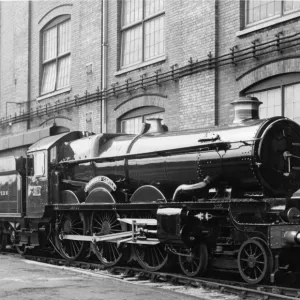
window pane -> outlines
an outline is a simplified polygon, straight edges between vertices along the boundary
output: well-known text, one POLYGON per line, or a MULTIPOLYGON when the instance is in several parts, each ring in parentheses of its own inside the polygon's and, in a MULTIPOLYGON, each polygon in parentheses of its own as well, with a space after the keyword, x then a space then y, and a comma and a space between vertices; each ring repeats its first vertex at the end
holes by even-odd
POLYGON ((164 19, 163 15, 155 17, 155 16, 164 12, 164 0, 122 0, 122 24, 121 57, 121 66, 127 66, 153 58, 163 54, 165 52, 164 19), (133 24, 131 27, 123 27, 133 24), (152 17, 150 20, 146 18, 152 17))
POLYGON ((284 2, 284 12, 288 12, 294 10, 298 10, 300 8, 300 4, 299 0, 290 1, 286 0, 284 2))
POLYGON ((140 133, 142 126, 142 116, 138 117, 124 120, 121 122, 121 132, 123 133, 132 134, 136 134, 140 133))
POLYGON ((284 1, 284 11, 294 10, 293 9, 293 2, 295 1, 284 1))
POLYGON ((145 17, 148 17, 157 13, 163 10, 164 8, 164 1, 162 0, 145 0, 145 17))
POLYGON ((63 88, 64 87, 69 86, 70 78, 70 56, 66 56, 68 57, 61 58, 58 63, 58 72, 57 85, 57 89, 63 88))
POLYGON ((123 26, 126 26, 136 22, 142 20, 142 9, 143 1, 141 0, 123 0, 123 26))
POLYGON ((142 60, 142 26, 137 26, 133 28, 123 32, 123 40, 122 38, 123 44, 122 50, 123 48, 122 66, 130 65, 133 64, 142 60))
POLYGON ((164 16, 163 16, 156 18, 149 21, 145 23, 145 48, 144 50, 145 60, 151 59, 152 58, 163 54, 164 52, 164 16))
MULTIPOLYGON (((275 14, 275 5, 274 1, 268 1, 267 6, 267 17, 273 17, 275 14)), ((261 19, 263 19, 262 17, 261 19)))
POLYGON ((55 27, 49 29, 43 33, 43 61, 48 60, 56 57, 57 51, 57 28, 55 27))
POLYGON ((265 4, 263 5, 261 5, 260 10, 260 19, 265 19, 267 16, 267 5, 265 4))
MULTIPOLYGON (((155 113, 144 115, 146 114, 141 114, 140 116, 127 119, 121 121, 121 132, 124 133, 136 134, 140 133, 140 132, 142 128, 142 123, 148 122, 147 121, 147 119, 154 118, 159 118, 163 120, 164 116, 164 113, 162 112, 158 112, 160 113, 155 113)), ((164 124, 163 122, 162 120, 162 124, 164 124)))
POLYGON ((251 96, 257 97, 262 103, 260 106, 259 110, 259 114, 261 119, 281 115, 282 108, 281 99, 281 88, 276 88, 278 89, 274 89, 266 91, 259 92, 251 94, 251 96))
POLYGON ((62 20, 58 18, 53 20, 50 26, 53 25, 50 29, 46 29, 43 33, 43 61, 46 62, 42 66, 43 70, 43 74, 41 88, 41 94, 48 93, 54 91, 63 87, 69 86, 70 82, 70 65, 71 61, 70 50, 70 36, 71 30, 70 26, 71 22, 70 19, 62 20))
POLYGON ((56 63, 55 62, 44 65, 42 84, 42 86, 41 93, 44 94, 49 92, 54 91, 55 87, 56 75, 56 63))
POLYGON ((38 152, 35 154, 34 161, 34 174, 35 176, 39 176, 44 175, 45 171, 45 156, 43 152, 38 152))
POLYGON ((246 12, 246 16, 247 24, 249 24, 273 17, 281 14, 281 1, 279 0, 249 0, 247 1, 246 12))
POLYGON ((60 55, 62 54, 70 51, 70 22, 69 20, 59 25, 58 30, 59 28, 59 40, 58 55, 60 55))
POLYGON ((295 84, 297 85, 287 86, 284 89, 285 102, 285 106, 284 115, 289 118, 296 121, 297 122, 299 122, 300 114, 300 99, 298 95, 299 95, 300 91, 300 84, 295 84))

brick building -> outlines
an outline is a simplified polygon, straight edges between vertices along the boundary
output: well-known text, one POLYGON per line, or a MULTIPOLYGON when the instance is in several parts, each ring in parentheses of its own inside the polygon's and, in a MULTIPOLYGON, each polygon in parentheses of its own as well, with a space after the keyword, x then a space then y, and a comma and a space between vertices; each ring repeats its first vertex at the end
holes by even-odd
POLYGON ((262 101, 261 116, 285 115, 300 123, 300 100, 297 94, 300 89, 299 26, 300 2, 281 0, 272 1, 236 0, 91 0, 87 1, 41 1, 1 2, 0 57, 0 116, 1 136, 8 136, 55 123, 73 130, 86 130, 96 132, 120 132, 137 133, 143 121, 150 117, 160 117, 171 131, 226 124, 231 123, 233 118, 231 102, 245 95, 255 95, 262 101))

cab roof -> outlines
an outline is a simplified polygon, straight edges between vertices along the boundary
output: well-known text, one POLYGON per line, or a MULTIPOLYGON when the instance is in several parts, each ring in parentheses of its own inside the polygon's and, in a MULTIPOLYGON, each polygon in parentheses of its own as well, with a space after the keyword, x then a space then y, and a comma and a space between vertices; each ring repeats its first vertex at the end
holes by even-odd
POLYGON ((69 129, 65 127, 61 126, 57 126, 54 124, 49 126, 32 129, 25 132, 15 134, 2 137, 0 137, 0 151, 5 150, 26 146, 31 145, 36 142, 45 137, 53 136, 54 134, 58 133, 62 133, 69 132, 69 129))
POLYGON ((69 141, 75 139, 81 138, 84 134, 84 132, 78 131, 74 131, 70 132, 67 132, 60 134, 43 138, 32 145, 28 148, 27 154, 29 154, 33 152, 44 150, 48 150, 50 148, 55 144, 60 142, 69 141))

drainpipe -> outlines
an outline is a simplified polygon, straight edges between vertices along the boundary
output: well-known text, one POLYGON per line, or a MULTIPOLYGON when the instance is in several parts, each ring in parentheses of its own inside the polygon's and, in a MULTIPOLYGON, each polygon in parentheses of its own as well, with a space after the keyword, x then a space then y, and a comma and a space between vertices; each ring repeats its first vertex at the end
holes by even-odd
MULTIPOLYGON (((31 112, 31 20, 31 8, 32 4, 31 1, 28 1, 28 56, 27 75, 27 110, 30 115, 31 112)), ((31 127, 30 120, 30 117, 27 121, 27 129, 28 131, 31 127)))
MULTIPOLYGON (((101 85, 101 89, 102 95, 105 95, 105 93, 107 89, 107 51, 108 43, 107 45, 108 31, 108 0, 103 0, 102 3, 102 64, 101 85)), ((101 121, 101 128, 103 133, 107 132, 107 99, 102 99, 101 104, 101 114, 102 112, 101 121)))
MULTIPOLYGON (((219 68, 216 64, 214 69, 215 71, 215 114, 214 116, 215 120, 215 124, 213 125, 218 126, 219 124, 219 68)), ((219 24, 220 26, 219 17, 219 0, 215 0, 215 58, 218 59, 219 55, 219 37, 220 39, 219 32, 219 24)))

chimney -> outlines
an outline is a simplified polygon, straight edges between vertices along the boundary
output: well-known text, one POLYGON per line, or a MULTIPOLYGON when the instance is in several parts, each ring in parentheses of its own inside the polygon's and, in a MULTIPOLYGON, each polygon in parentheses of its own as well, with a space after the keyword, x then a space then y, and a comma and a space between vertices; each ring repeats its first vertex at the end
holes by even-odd
POLYGON ((256 97, 246 96, 244 97, 239 97, 241 98, 230 103, 234 106, 234 117, 233 124, 240 124, 244 122, 245 121, 250 120, 259 119, 259 105, 262 104, 256 97))

